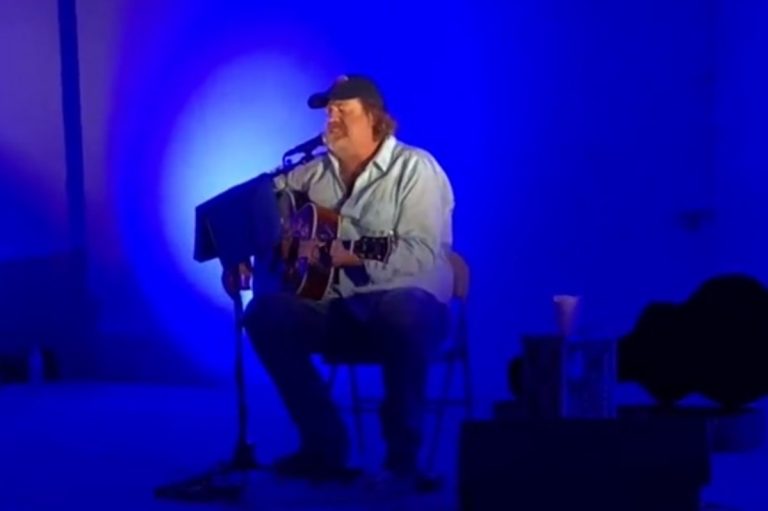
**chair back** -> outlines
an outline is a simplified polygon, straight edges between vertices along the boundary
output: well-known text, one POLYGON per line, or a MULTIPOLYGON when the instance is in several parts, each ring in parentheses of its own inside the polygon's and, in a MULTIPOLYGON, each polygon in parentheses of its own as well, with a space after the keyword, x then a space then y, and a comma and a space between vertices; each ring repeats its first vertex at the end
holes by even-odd
POLYGON ((455 251, 450 251, 449 258, 453 271, 453 277, 454 281, 453 290, 453 297, 463 302, 466 301, 469 292, 470 280, 470 272, 469 267, 464 258, 455 251))
POLYGON ((470 273, 469 266, 461 255, 453 251, 448 254, 453 271, 453 298, 450 327, 447 341, 441 353, 442 358, 452 358, 456 356, 466 356, 468 348, 467 305, 467 298, 469 293, 470 279, 470 273))

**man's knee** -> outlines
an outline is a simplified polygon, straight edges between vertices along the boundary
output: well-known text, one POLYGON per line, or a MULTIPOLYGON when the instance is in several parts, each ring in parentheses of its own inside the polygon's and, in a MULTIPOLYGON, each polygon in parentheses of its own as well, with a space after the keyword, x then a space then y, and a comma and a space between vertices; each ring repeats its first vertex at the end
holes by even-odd
POLYGON ((432 294, 419 288, 402 288, 387 292, 380 301, 376 315, 378 324, 382 334, 390 337, 387 344, 394 348, 401 344, 406 348, 428 348, 441 340, 444 335, 448 321, 447 312, 447 307, 436 299, 432 294))
POLYGON ((258 295, 248 305, 244 313, 244 326, 256 351, 263 355, 266 351, 279 353, 314 350, 324 342, 327 328, 327 318, 322 304, 309 302, 295 295, 287 293, 258 295))
POLYGON ((247 306, 244 312, 243 323, 246 331, 254 343, 271 338, 290 327, 291 321, 295 319, 296 303, 297 297, 286 293, 275 293, 255 296, 247 306))
POLYGON ((422 289, 413 287, 395 289, 386 292, 381 299, 379 306, 379 312, 384 317, 399 321, 402 320, 413 319, 421 313, 425 312, 429 313, 436 308, 437 302, 434 296, 428 292, 422 289))

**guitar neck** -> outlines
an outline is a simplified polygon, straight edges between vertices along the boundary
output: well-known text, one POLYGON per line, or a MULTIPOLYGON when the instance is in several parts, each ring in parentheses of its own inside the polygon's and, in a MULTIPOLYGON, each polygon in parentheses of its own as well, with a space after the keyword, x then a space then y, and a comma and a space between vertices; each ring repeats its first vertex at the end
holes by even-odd
POLYGON ((342 244, 345 249, 362 258, 367 258, 368 252, 364 244, 360 243, 360 240, 343 240, 342 244))
POLYGON ((362 259, 373 260, 384 262, 388 260, 393 248, 392 237, 364 237, 357 240, 351 241, 350 240, 342 241, 344 247, 362 259))

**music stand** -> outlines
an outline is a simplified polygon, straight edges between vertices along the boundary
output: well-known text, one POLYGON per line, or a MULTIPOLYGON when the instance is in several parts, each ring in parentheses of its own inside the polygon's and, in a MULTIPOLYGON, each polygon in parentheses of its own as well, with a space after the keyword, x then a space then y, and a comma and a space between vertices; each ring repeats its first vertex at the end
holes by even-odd
POLYGON ((235 377, 238 413, 238 429, 236 441, 231 459, 221 464, 212 470, 177 482, 155 488, 155 497, 197 502, 234 501, 240 498, 245 487, 246 475, 249 471, 264 468, 257 459, 253 445, 248 441, 248 415, 245 379, 243 338, 243 325, 242 321, 244 309, 241 293, 237 293, 233 298, 235 322, 235 377), (242 476, 236 481, 232 481, 233 474, 242 476))
MULTIPOLYGON (((297 166, 311 160, 314 155, 307 153, 298 161, 293 163, 284 158, 282 167, 270 173, 266 173, 229 189, 197 206, 195 210, 195 229, 194 258, 198 263, 218 259, 223 269, 230 270, 245 262, 271 264, 280 239, 281 219, 278 199, 274 189, 273 180, 276 175, 288 172, 297 166)), ((235 340, 235 358, 234 362, 238 415, 238 430, 232 458, 211 471, 174 483, 158 487, 155 491, 155 497, 197 502, 230 501, 239 499, 244 489, 246 480, 245 475, 248 471, 265 468, 257 459, 254 447, 248 440, 248 413, 244 362, 243 329, 244 306, 240 291, 233 296, 235 340), (234 473, 241 475, 238 481, 232 482, 231 477, 234 473)), ((241 281, 241 292, 251 287, 241 281)))

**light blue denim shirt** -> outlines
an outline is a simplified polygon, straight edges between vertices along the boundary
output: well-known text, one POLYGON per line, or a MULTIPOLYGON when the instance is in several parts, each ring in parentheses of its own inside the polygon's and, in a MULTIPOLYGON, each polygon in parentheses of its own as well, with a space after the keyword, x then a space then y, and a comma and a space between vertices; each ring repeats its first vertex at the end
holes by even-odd
POLYGON ((329 296, 349 296, 356 293, 405 287, 419 287, 431 293, 440 301, 448 302, 452 296, 453 276, 449 256, 453 243, 452 224, 454 197, 452 187, 445 173, 433 156, 424 150, 403 144, 394 137, 389 137, 382 144, 374 158, 359 176, 349 197, 344 201, 345 187, 341 178, 337 159, 329 153, 321 156, 285 174, 275 176, 276 191, 291 190, 306 193, 314 203, 337 211, 341 214, 340 235, 342 239, 355 240, 362 236, 377 236, 393 233, 397 242, 387 262, 367 260, 364 264, 371 282, 358 287, 341 271, 338 283, 329 290, 329 296))

